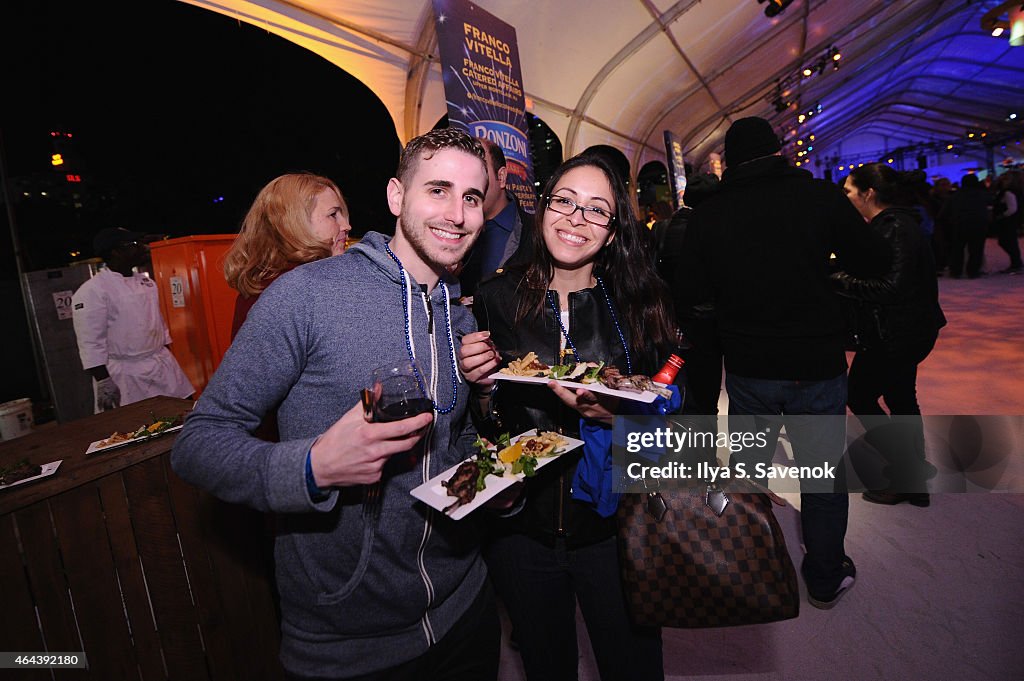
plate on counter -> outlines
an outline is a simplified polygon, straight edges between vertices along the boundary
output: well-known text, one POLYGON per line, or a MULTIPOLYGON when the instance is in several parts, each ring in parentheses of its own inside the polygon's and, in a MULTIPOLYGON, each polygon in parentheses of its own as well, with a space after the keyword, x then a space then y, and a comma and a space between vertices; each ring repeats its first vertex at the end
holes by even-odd
POLYGON ((86 455, 125 447, 156 439, 166 434, 179 431, 183 428, 183 424, 169 427, 158 432, 127 439, 105 445, 109 438, 91 443, 86 451, 86 455))
MULTIPOLYGON (((524 480, 526 476, 522 473, 513 475, 510 470, 511 464, 505 464, 506 470, 503 476, 489 475, 485 478, 486 488, 477 492, 472 502, 459 506, 447 515, 453 519, 458 520, 468 515, 514 483, 524 480)), ((412 496, 442 513, 456 501, 456 497, 448 495, 448 490, 441 483, 451 479, 461 464, 466 462, 460 462, 410 491, 412 496)), ((583 445, 582 440, 561 435, 567 443, 557 447, 552 455, 538 458, 535 472, 562 455, 583 445)), ((523 438, 538 435, 535 428, 509 439, 513 445, 523 438)), ((472 458, 465 461, 475 460, 472 458)))
POLYGON ((497 372, 487 377, 490 379, 508 381, 520 383, 531 383, 544 385, 553 380, 560 385, 569 389, 585 389, 595 393, 605 394, 628 400, 637 401, 644 403, 651 403, 658 397, 657 393, 649 391, 636 392, 612 389, 600 383, 590 383, 586 384, 573 381, 543 377, 519 376, 497 372))
POLYGON ((51 476, 56 472, 63 460, 58 460, 41 466, 41 472, 33 476, 24 478, 9 484, 0 485, 0 490, 6 489, 37 480, 51 476))

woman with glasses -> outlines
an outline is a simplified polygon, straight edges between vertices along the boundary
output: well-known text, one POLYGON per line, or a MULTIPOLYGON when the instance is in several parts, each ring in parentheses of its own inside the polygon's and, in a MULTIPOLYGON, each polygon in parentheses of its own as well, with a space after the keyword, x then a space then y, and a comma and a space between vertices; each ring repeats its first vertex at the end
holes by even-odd
POLYGON ((296 266, 344 252, 347 237, 351 229, 348 208, 337 185, 328 178, 309 173, 290 173, 275 178, 258 193, 244 220, 239 234, 225 258, 224 271, 229 285, 239 291, 231 333, 233 339, 262 291, 280 275, 296 266))
MULTIPOLYGON (((503 382, 497 390, 486 378, 500 364, 533 352, 547 365, 594 361, 616 366, 624 373, 653 374, 673 349, 675 336, 666 289, 654 271, 642 231, 630 207, 625 187, 605 159, 580 155, 562 164, 547 183, 536 218, 537 235, 532 259, 480 285, 473 306, 481 331, 465 336, 461 356, 462 372, 480 388, 482 431, 519 433, 534 427, 579 436, 582 427, 598 424, 609 426, 619 406, 615 399, 582 389, 503 382)), ((560 457, 527 481, 520 507, 494 523, 485 555, 493 582, 508 611, 529 681, 577 679, 576 607, 579 602, 603 681, 663 679, 660 630, 631 627, 620 581, 614 513, 601 515, 594 507, 573 498, 571 491, 581 449, 560 457)))

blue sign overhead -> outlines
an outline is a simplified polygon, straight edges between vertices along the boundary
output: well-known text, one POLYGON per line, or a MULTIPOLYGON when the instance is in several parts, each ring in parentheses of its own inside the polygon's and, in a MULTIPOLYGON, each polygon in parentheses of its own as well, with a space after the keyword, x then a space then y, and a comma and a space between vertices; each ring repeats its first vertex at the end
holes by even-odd
POLYGON ((450 126, 463 129, 473 136, 488 139, 498 145, 506 155, 508 176, 507 187, 516 197, 524 210, 534 213, 536 200, 534 178, 525 113, 525 101, 515 28, 466 0, 433 0, 438 41, 450 126))

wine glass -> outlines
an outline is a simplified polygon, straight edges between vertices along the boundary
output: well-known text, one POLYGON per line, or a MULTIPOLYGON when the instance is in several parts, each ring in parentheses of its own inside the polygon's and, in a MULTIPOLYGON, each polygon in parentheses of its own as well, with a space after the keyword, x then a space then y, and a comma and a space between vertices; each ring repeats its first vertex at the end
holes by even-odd
POLYGON ((414 360, 401 359, 374 369, 371 376, 371 388, 364 392, 364 406, 370 419, 375 422, 391 422, 411 417, 421 413, 431 413, 434 405, 424 392, 422 372, 414 360))

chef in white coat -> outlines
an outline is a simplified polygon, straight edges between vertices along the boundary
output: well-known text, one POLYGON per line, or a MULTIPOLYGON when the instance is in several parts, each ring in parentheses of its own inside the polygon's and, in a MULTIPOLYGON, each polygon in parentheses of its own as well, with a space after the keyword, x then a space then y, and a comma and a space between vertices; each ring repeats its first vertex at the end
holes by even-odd
POLYGON ((82 285, 75 293, 72 300, 74 326, 83 367, 94 379, 97 412, 136 402, 154 396, 163 395, 184 398, 193 394, 194 388, 167 347, 172 341, 160 311, 156 283, 146 275, 133 272, 133 268, 147 261, 148 247, 141 242, 142 235, 123 229, 106 228, 94 237, 94 251, 106 261, 107 267, 82 285))

